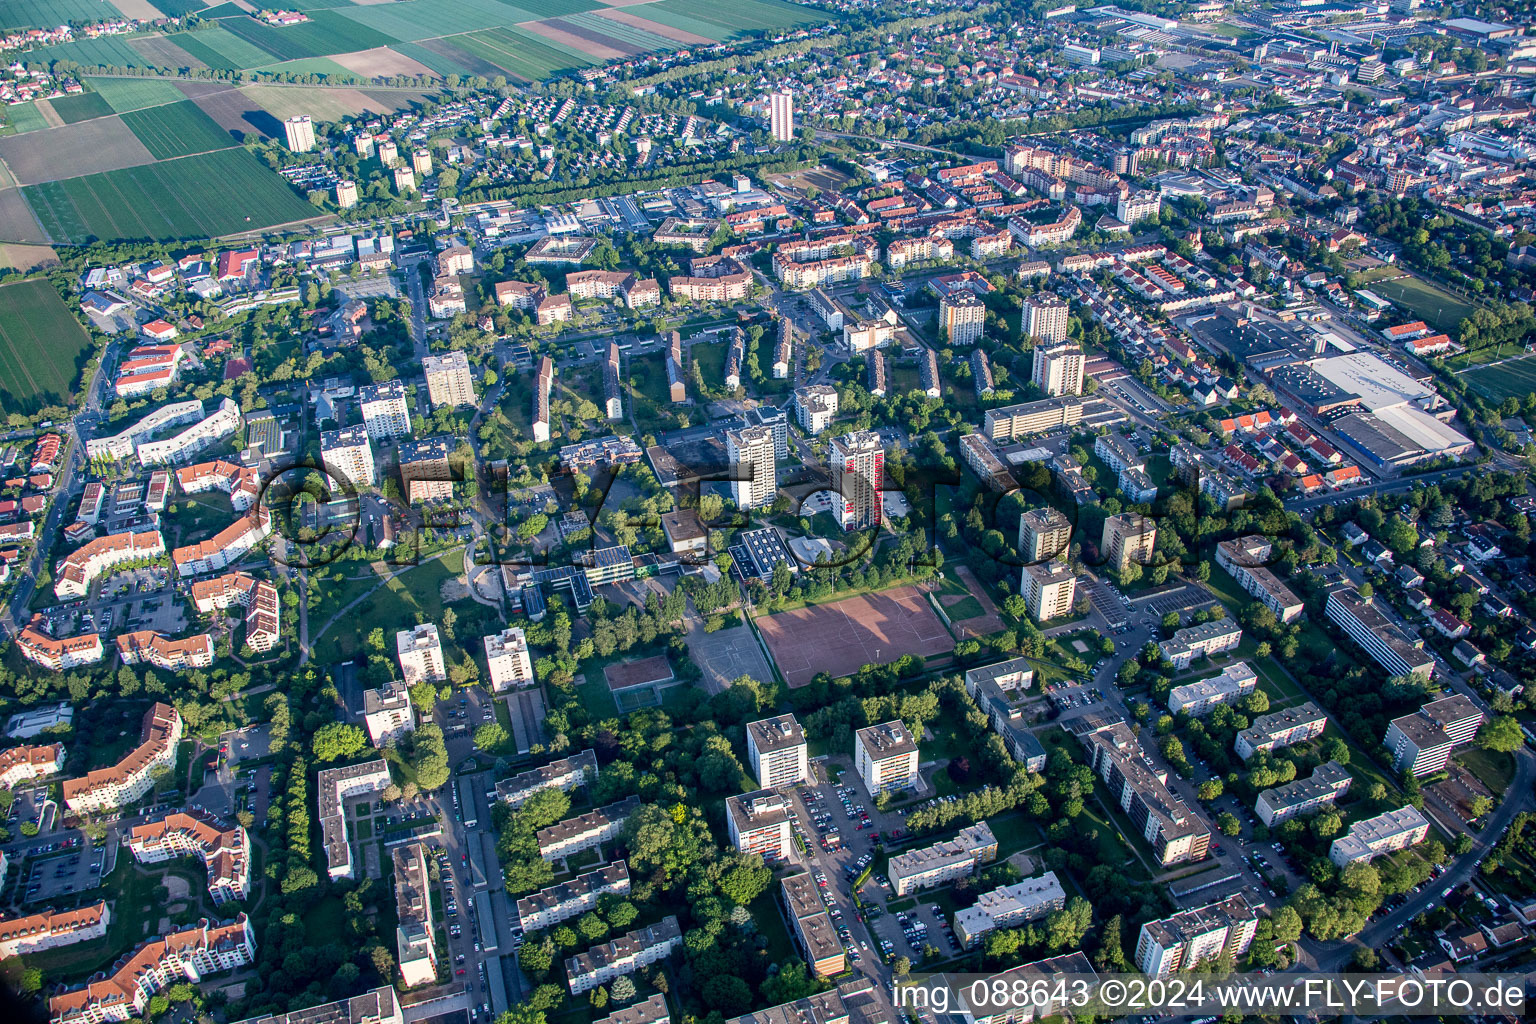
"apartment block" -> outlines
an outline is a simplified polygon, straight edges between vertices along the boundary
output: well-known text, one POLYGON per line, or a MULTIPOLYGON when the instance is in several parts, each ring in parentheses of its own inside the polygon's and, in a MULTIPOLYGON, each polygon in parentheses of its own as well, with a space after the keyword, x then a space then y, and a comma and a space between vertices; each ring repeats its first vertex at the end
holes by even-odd
POLYGON ((334 880, 354 877, 354 863, 345 821, 345 804, 347 800, 380 793, 392 783, 387 761, 379 759, 348 766, 320 770, 317 779, 317 797, 318 817, 322 832, 322 843, 327 857, 329 877, 334 880))
POLYGON ((158 440, 140 442, 135 450, 141 465, 147 467, 186 461, 195 455, 238 431, 244 422, 238 405, 230 398, 222 398, 211 414, 171 436, 158 440))
POLYGON ((438 961, 433 931, 433 902, 425 845, 418 841, 394 847, 392 857, 397 909, 397 964, 402 983, 408 988, 436 982, 438 961))
POLYGON ((1328 721, 1326 715, 1313 703, 1309 701, 1301 705, 1266 714, 1253 719, 1250 727, 1239 732, 1234 740, 1234 749, 1242 760, 1246 761, 1259 751, 1272 751, 1307 741, 1321 735, 1328 721))
POLYGON ((669 335, 669 342, 666 362, 669 401, 676 405, 687 401, 686 383, 683 371, 683 359, 680 332, 672 331, 669 335))
POLYGON ((566 960, 566 972, 571 993, 577 995, 664 959, 681 944, 682 934, 676 916, 668 916, 656 924, 632 931, 616 939, 566 960))
MULTIPOLYGON (((222 458, 177 469, 176 474, 177 487, 184 494, 217 491, 228 495, 235 512, 247 512, 261 496, 261 486, 257 469, 253 466, 243 466, 222 458)), ((154 501, 151 496, 146 498, 146 506, 154 511, 164 511, 164 487, 159 492, 162 500, 154 501)), ((151 492, 155 489, 152 482, 159 478, 169 479, 164 470, 157 470, 151 477, 151 492)))
POLYGON ((770 428, 761 426, 725 431, 727 463, 732 475, 731 484, 732 498, 740 509, 753 509, 772 505, 777 493, 777 484, 774 435, 770 428))
POLYGON ((499 633, 485 636, 483 641, 491 685, 493 694, 532 686, 537 683, 529 649, 524 631, 517 627, 510 627, 499 633))
POLYGON ((550 397, 556 369, 551 358, 546 355, 541 357, 532 396, 531 426, 533 439, 536 443, 548 442, 551 436, 550 417, 550 397))
POLYGON ((40 615, 35 621, 22 628, 16 636, 16 647, 27 660, 56 672, 80 665, 98 663, 104 655, 104 649, 99 634, 92 632, 64 638, 56 638, 42 631, 40 615))
POLYGON ((1421 777, 1445 770, 1452 752, 1457 748, 1469 745, 1474 739, 1484 719, 1481 711, 1467 696, 1456 694, 1425 703, 1416 713, 1393 719, 1382 742, 1392 752, 1394 769, 1421 777))
POLYGON ((979 865, 993 861, 997 855, 997 840, 985 821, 963 828, 953 840, 943 840, 921 849, 904 851, 889 858, 887 874, 897 896, 904 896, 922 889, 944 884, 955 879, 970 876, 979 865))
POLYGON ((516 809, 534 793, 551 788, 559 788, 568 793, 597 779, 599 771, 595 751, 589 748, 579 753, 524 772, 495 784, 494 797, 516 809))
POLYGON ((403 381, 397 379, 364 386, 358 390, 358 401, 368 436, 375 440, 387 440, 409 437, 412 431, 406 388, 403 381))
POLYGON ((238 519, 210 538, 201 542, 176 548, 170 554, 179 576, 184 577, 219 571, 240 561, 271 533, 271 513, 266 507, 258 506, 254 511, 238 519))
POLYGON ((963 948, 973 948, 989 933, 1001 928, 1009 928, 1040 919, 1064 907, 1066 895, 1055 873, 1047 870, 1043 875, 1025 879, 1015 884, 1002 886, 981 895, 973 906, 954 912, 952 924, 955 935, 963 948))
POLYGON ((194 582, 191 588, 191 596, 198 613, 205 614, 239 605, 245 610, 246 630, 245 643, 257 652, 271 651, 280 640, 280 597, 274 585, 265 580, 259 580, 245 573, 235 572, 211 579, 194 582))
POLYGON ((247 830, 238 824, 227 827, 205 812, 195 811, 169 813, 157 820, 132 827, 127 840, 127 847, 139 863, 156 863, 183 857, 197 857, 205 867, 209 894, 215 905, 248 898, 250 890, 250 845, 247 830))
POLYGON ((476 399, 470 367, 466 353, 461 350, 452 350, 445 353, 423 357, 423 365, 429 400, 433 408, 475 405, 476 399))
POLYGON ((919 759, 917 743, 908 729, 899 719, 859 729, 854 736, 855 767, 870 797, 874 799, 887 792, 915 788, 918 782, 917 770, 919 759))
POLYGON ((1341 587, 1330 592, 1325 607, 1325 615, 1358 644, 1390 675, 1418 674, 1431 679, 1435 668, 1432 656, 1423 649, 1423 641, 1396 624, 1374 603, 1374 598, 1365 598, 1354 587, 1341 587))
POLYGON ((111 974, 87 983, 83 988, 62 992, 49 999, 49 1009, 55 1024, 95 1024, 143 1015, 152 996, 182 980, 198 984, 211 975, 243 967, 254 961, 256 946, 253 928, 243 912, 230 922, 215 924, 203 919, 194 926, 145 943, 117 962, 111 974))
POLYGON ((1254 808, 1261 821, 1267 826, 1274 826, 1292 818, 1307 815, 1333 804, 1348 792, 1353 779, 1337 761, 1330 761, 1317 767, 1307 779, 1300 779, 1260 792, 1254 808))
POLYGON ((1047 506, 1027 511, 1020 514, 1018 548, 1021 558, 1027 563, 1042 562, 1061 558, 1069 553, 1072 530, 1072 523, 1063 513, 1053 507, 1047 506))
POLYGON ((983 422, 983 431, 992 441, 1002 441, 1040 433, 1081 422, 1085 405, 1080 398, 1064 396, 1015 405, 986 409, 983 422))
POLYGON ((1112 798, 1130 817, 1163 866, 1204 860, 1210 846, 1211 832, 1205 822, 1168 787, 1166 770, 1151 766, 1135 735, 1121 718, 1073 722, 1089 753, 1093 769, 1105 782, 1112 798))
POLYGON ((1216 561, 1248 593, 1268 608, 1284 623, 1290 623, 1301 617, 1304 611, 1304 603, 1264 563, 1273 547, 1268 539, 1258 535, 1249 535, 1218 543, 1216 561))
POLYGON ((618 345, 610 341, 603 366, 604 394, 604 414, 608 420, 618 420, 623 418, 621 355, 618 345))
POLYGON ((1143 924, 1137 941, 1135 961, 1140 971, 1150 976, 1160 976, 1191 969, 1201 963, 1227 955, 1236 958, 1247 952, 1253 940, 1258 920, 1257 913, 1240 894, 1222 901, 1143 924))
POLYGON ((71 600, 87 596, 91 585, 97 578, 118 566, 136 562, 145 562, 165 554, 164 540, 157 529, 113 534, 91 540, 68 554, 55 568, 55 594, 61 600, 71 600))
POLYGON ((248 1018, 235 1024, 404 1024, 404 1016, 393 985, 386 985, 357 995, 280 1014, 248 1018))
POLYGON ((794 938, 815 977, 834 977, 847 971, 846 952, 823 902, 820 888, 809 873, 803 872, 783 878, 781 885, 781 893, 787 919, 793 923, 794 938))
MULTIPOLYGON (((1048 346, 1058 346, 1066 341, 1068 324, 1068 304, 1054 295, 1040 294, 1028 297, 1025 301, 1021 319, 1021 326, 1025 335, 1036 339, 1048 346)), ((1080 394, 1082 374, 1081 353, 1079 349, 1076 371, 1077 390, 1073 391, 1062 391, 1061 394, 1080 394)), ((1072 375, 1068 374, 1065 380, 1070 384, 1072 375)), ((1036 367, 1040 363, 1037 356, 1036 367)))
POLYGON ((1069 615, 1072 611, 1075 598, 1076 574, 1068 563, 1058 560, 1052 560, 1047 562, 1027 564, 1022 569, 1020 586, 1031 616, 1037 622, 1043 623, 1052 619, 1069 615))
POLYGON ((658 992, 641 1001, 620 1007, 607 1016, 593 1023, 595 1024, 672 1024, 666 996, 658 992))
MULTIPOLYGON (((61 743, 43 745, 28 745, 13 747, 0 751, 0 788, 11 789, 24 782, 58 773, 62 770, 65 757, 65 748, 61 743)), ((4 875, 0 874, 0 883, 4 875)))
POLYGON ((836 516, 844 531, 876 528, 881 524, 883 516, 884 449, 879 434, 873 431, 858 431, 832 438, 829 459, 836 516))
POLYGON ((452 439, 447 437, 435 437, 418 440, 401 441, 398 450, 398 463, 408 502, 414 505, 422 502, 451 500, 453 496, 454 472, 451 462, 453 447, 452 439))
POLYGON ((818 435, 833 423, 838 411, 838 395, 836 389, 828 385, 812 385, 796 389, 794 393, 794 400, 797 422, 809 434, 818 435))
POLYGON ((1424 841, 1428 836, 1429 822, 1417 808, 1410 804, 1401 808, 1352 824, 1347 833, 1334 841, 1330 848, 1330 859, 1338 868, 1360 861, 1369 862, 1377 857, 1410 847, 1424 841))
POLYGON ((628 817, 640 808, 639 797, 632 797, 606 805, 538 830, 536 838, 541 857, 546 861, 555 861, 601 845, 616 838, 628 817))
POLYGON ((367 430, 364 426, 359 425, 324 431, 321 434, 321 463, 328 473, 345 481, 355 489, 371 487, 377 483, 376 466, 367 430))
POLYGON ((1033 349, 1032 381, 1049 397, 1081 395, 1084 389, 1085 356, 1080 347, 1074 343, 1040 344, 1033 349))
POLYGON ((1257 682, 1257 674, 1248 663, 1240 661, 1226 667, 1219 675, 1197 680, 1171 688, 1168 699, 1169 710, 1175 714, 1184 714, 1196 717, 1205 715, 1220 705, 1233 703, 1254 692, 1257 682))
POLYGON ((368 689, 363 692, 363 717, 365 726, 374 747, 380 749, 414 731, 416 726, 415 711, 409 695, 407 684, 399 680, 391 680, 382 687, 368 689))
POLYGON ((1155 546, 1157 530, 1154 520, 1136 513, 1124 513, 1107 517, 1104 523, 1100 547, 1101 555, 1105 560, 1106 568, 1121 571, 1131 564, 1147 564, 1151 559, 1155 546))
POLYGON ((1178 670, 1185 670, 1197 659, 1211 657, 1238 648, 1242 638, 1242 628, 1233 620, 1222 618, 1177 630, 1170 637, 1159 644, 1160 654, 1178 670))
POLYGON ((767 789, 793 785, 810 780, 808 761, 808 747, 803 730, 792 713, 752 722, 746 724, 746 741, 749 765, 760 786, 767 789))
POLYGON ((725 801, 729 838, 737 850, 759 854, 767 861, 788 861, 791 852, 792 830, 788 801, 779 793, 770 788, 729 797, 725 801))
POLYGON ((526 935, 538 930, 543 930, 597 908, 600 897, 607 894, 628 895, 632 884, 624 861, 616 861, 516 900, 516 912, 521 932, 526 935))
POLYGON ((169 704, 156 703, 145 713, 141 726, 141 742, 114 766, 94 770, 79 778, 62 782, 62 793, 66 806, 77 815, 117 809, 136 801, 154 787, 153 770, 158 767, 172 768, 175 763, 177 746, 183 736, 183 721, 176 709, 169 704))
POLYGON ((1034 668, 1026 658, 1017 658, 967 670, 964 677, 965 689, 982 711, 987 714, 990 727, 999 735, 1012 758, 1031 771, 1041 772, 1046 766, 1046 753, 1041 743, 1029 729, 1020 706, 1014 704, 1009 696, 1019 690, 1026 690, 1033 684, 1034 668))
POLYGON ((214 659, 214 647, 211 634, 203 633, 180 639, 171 638, 152 630, 139 630, 118 635, 115 640, 119 655, 124 665, 147 664, 169 671, 176 671, 211 666, 214 659))
POLYGON ((1085 953, 1076 951, 1016 966, 982 981, 986 991, 1009 992, 1011 997, 999 1005, 995 1001, 971 1007, 970 1002, 981 990, 965 987, 958 991, 965 1009, 960 1017, 969 1024, 1032 1024, 1035 1020, 1064 1018, 1071 1007, 1073 986, 1067 980, 1081 978, 1092 988, 1098 977, 1085 953))
POLYGON ((939 316, 940 338, 948 340, 949 345, 958 347, 975 345, 982 340, 985 328, 985 305, 979 296, 967 289, 943 295, 939 304, 939 316))
POLYGON ((441 682, 447 680, 446 668, 437 627, 430 623, 422 623, 410 629, 397 632, 397 654, 406 685, 412 685, 423 680, 441 682))
POLYGON ((67 911, 47 909, 35 914, 0 920, 0 960, 105 937, 111 918, 110 906, 104 901, 67 911))

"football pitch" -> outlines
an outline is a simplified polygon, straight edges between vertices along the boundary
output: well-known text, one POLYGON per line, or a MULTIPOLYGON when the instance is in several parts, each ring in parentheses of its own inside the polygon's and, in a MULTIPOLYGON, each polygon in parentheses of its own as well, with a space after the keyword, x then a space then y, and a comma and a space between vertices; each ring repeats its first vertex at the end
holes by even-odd
POLYGON ((41 278, 0 286, 0 412, 31 412, 50 404, 67 404, 72 391, 81 354, 91 346, 91 338, 70 312, 50 281, 41 278))
POLYGON ((1503 361, 1496 364, 1471 368, 1461 372, 1469 385, 1495 402, 1501 402, 1506 398, 1512 396, 1522 399, 1528 394, 1536 390, 1536 356, 1503 361))

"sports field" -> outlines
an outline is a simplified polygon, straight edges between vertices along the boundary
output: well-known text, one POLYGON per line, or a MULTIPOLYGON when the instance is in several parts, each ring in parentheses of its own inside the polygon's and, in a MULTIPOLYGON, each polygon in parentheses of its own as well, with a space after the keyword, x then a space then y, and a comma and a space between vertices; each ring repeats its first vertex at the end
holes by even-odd
POLYGON ((791 687, 804 686, 823 670, 834 677, 852 674, 865 664, 888 664, 907 654, 926 656, 952 651, 956 644, 929 604, 923 591, 911 585, 765 616, 757 620, 758 627, 783 677, 791 687))
POLYGON ((36 279, 0 286, 0 409, 7 411, 34 411, 42 406, 68 403, 78 371, 77 364, 91 344, 90 336, 74 318, 49 280, 36 279))
POLYGON ((1367 285, 1370 291, 1405 308, 1414 316, 1425 321, 1440 332, 1453 333, 1459 322, 1471 313, 1475 306, 1461 298, 1420 278, 1408 275, 1394 268, 1382 267, 1367 273, 1367 279, 1377 278, 1367 285))
POLYGON ((1492 365, 1481 366, 1462 371, 1461 375, 1469 385, 1497 403, 1510 396, 1523 399, 1526 395, 1536 390, 1536 356, 1508 360, 1492 365))
POLYGON ((236 148, 24 188, 26 197, 53 241, 84 245, 93 239, 161 239, 218 237, 316 217, 316 209, 293 192, 284 181, 245 150, 236 148))
POLYGON ((227 148, 234 145, 234 139, 189 99, 178 102, 129 112, 121 115, 123 121, 156 159, 161 160, 227 148))

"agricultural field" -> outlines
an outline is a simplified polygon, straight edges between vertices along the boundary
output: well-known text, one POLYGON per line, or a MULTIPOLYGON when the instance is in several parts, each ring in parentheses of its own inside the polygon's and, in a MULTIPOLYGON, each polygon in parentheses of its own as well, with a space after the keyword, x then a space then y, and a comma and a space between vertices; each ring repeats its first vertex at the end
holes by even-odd
POLYGON ((116 114, 93 120, 0 139, 0 157, 16 181, 24 185, 36 185, 68 177, 118 170, 152 162, 155 158, 116 114))
MULTIPOLYGON (((337 15, 400 42, 413 42, 499 26, 503 26, 550 16, 523 9, 526 5, 515 6, 496 0, 413 0, 408 3, 371 4, 335 11, 337 15)), ((597 2, 568 5, 566 13, 598 7, 597 2)), ((363 49, 367 47, 354 46, 350 49, 363 49)))
POLYGON ((0 286, 0 410, 35 410, 47 405, 67 404, 91 339, 47 279, 36 279, 0 286))
POLYGON ((87 78, 86 84, 96 91, 115 112, 122 113, 185 100, 185 96, 172 82, 158 79, 123 78, 99 78, 87 78))
POLYGON ((388 49, 418 63, 437 75, 445 76, 451 74, 465 75, 474 73, 461 61, 469 55, 451 56, 437 51, 448 48, 441 45, 442 41, 434 41, 435 49, 419 43, 396 43, 388 49))
POLYGON ((301 89, 283 86, 251 85, 238 90, 249 102, 246 107, 253 103, 279 121, 298 114, 308 114, 317 121, 333 121, 363 113, 383 113, 407 107, 423 98, 423 94, 412 92, 388 93, 391 102, 382 102, 380 98, 357 89, 308 87, 301 89))
POLYGON ((1512 396, 1523 399, 1529 392, 1536 391, 1536 357, 1524 357, 1462 371, 1462 375, 1469 385, 1495 402, 1501 402, 1506 398, 1512 396))
POLYGON ((50 124, 35 104, 30 102, 6 106, 3 111, 9 126, 14 133, 23 133, 47 128, 50 124))
POLYGON ((490 62, 510 74, 526 81, 537 81, 563 70, 591 65, 596 62, 593 58, 576 54, 520 29, 497 28, 453 37, 451 43, 475 56, 490 62))
POLYGON ((185 99, 179 102, 121 114, 122 120, 155 158, 161 160, 227 148, 234 144, 230 135, 198 108, 193 101, 185 99))
POLYGON ((151 238, 158 239, 218 237, 313 218, 316 209, 295 194, 280 178, 243 149, 227 150, 25 188, 27 199, 53 241, 83 244, 93 239, 151 238))
POLYGON ((273 54, 230 32, 220 22, 211 27, 193 32, 176 33, 173 37, 177 46, 209 67, 224 70, 243 70, 273 63, 277 58, 273 54))
POLYGON ((626 44, 638 53, 676 48, 677 41, 653 31, 610 18, 606 12, 592 12, 573 15, 560 19, 561 24, 576 30, 598 34, 608 40, 626 44))
POLYGON ((48 101, 53 110, 65 124, 73 124, 110 115, 113 111, 109 104, 99 94, 87 92, 52 99, 48 101))
MULTIPOLYGON (((181 17, 187 14, 203 11, 205 6, 202 0, 147 0, 153 7, 169 17, 181 17)), ((302 6, 300 3, 292 6, 302 6)))
POLYGON ((222 19, 218 24, 231 33, 265 51, 280 61, 317 57, 368 49, 396 42, 396 38, 353 20, 336 10, 313 10, 308 12, 309 21, 303 24, 279 28, 265 24, 251 17, 222 19))
POLYGON ((51 28, 74 21, 91 22, 117 16, 118 12, 98 0, 0 0, 0 29, 51 28))
POLYGON ((658 2, 626 8, 644 18, 720 40, 731 38, 749 31, 783 29, 826 18, 818 12, 780 0, 733 0, 728 6, 706 0, 658 0, 658 2))
POLYGON ((83 39, 41 48, 33 52, 31 58, 41 63, 47 63, 60 60, 73 61, 85 67, 108 66, 143 66, 145 58, 122 36, 105 36, 94 39, 83 39))

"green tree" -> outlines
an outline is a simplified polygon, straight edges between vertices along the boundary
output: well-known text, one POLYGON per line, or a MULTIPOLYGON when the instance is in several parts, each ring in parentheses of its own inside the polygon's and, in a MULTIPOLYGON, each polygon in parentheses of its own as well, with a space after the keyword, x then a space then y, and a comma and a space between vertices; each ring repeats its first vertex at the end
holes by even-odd
POLYGON ((1524 739, 1518 720, 1510 715, 1497 715, 1484 725, 1477 738, 1478 744, 1485 749, 1505 753, 1511 753, 1520 747, 1524 739))
POLYGON ((311 746, 315 757, 322 761, 331 761, 349 758, 361 752, 368 744, 367 734, 360 727, 345 723, 333 722, 319 727, 313 736, 311 746))

